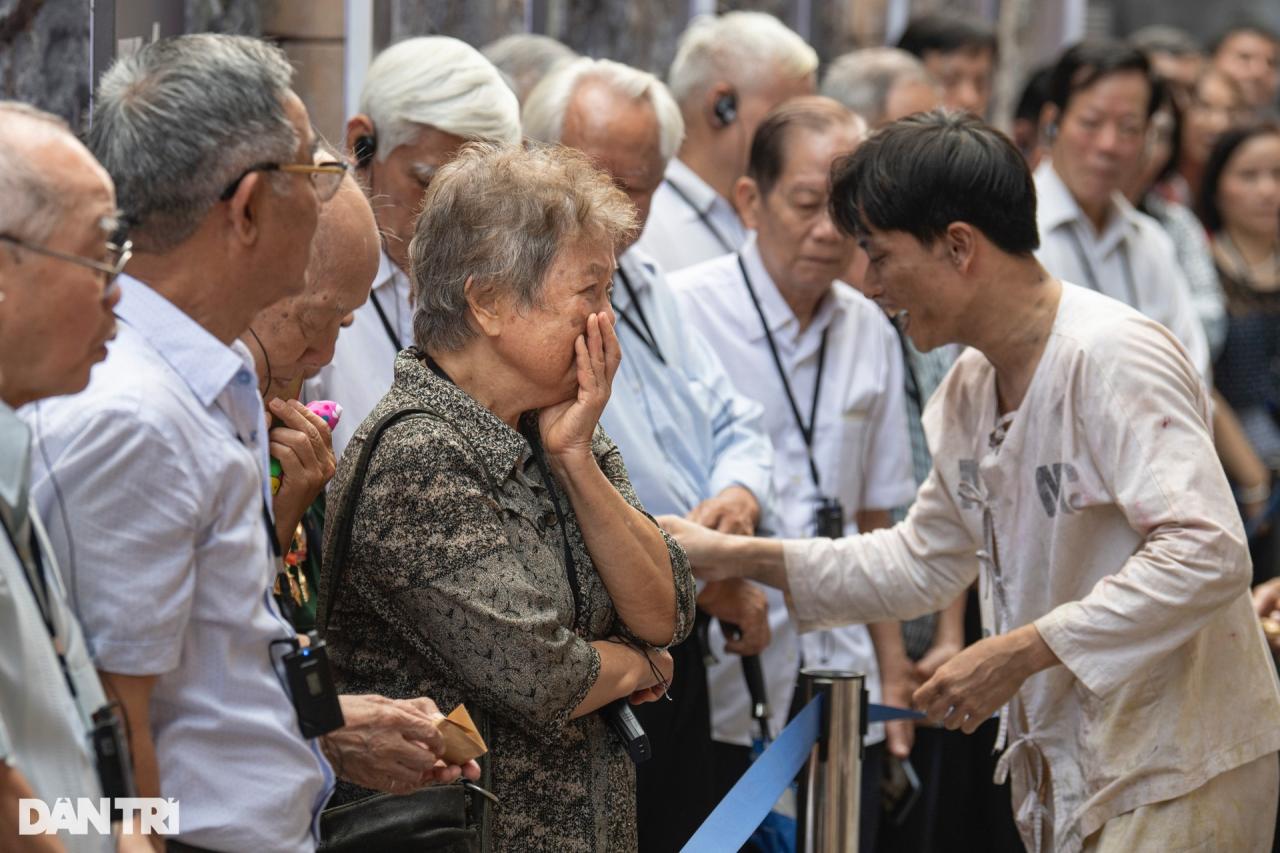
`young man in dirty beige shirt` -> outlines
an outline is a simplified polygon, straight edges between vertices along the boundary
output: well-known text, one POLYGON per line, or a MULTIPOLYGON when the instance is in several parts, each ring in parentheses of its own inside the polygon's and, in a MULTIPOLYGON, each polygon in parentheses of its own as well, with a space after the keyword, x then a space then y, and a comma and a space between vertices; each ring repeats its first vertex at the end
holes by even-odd
POLYGON ((943 607, 976 578, 980 583, 985 638, 946 663, 913 697, 916 705, 947 727, 971 732, 994 713, 1001 718, 999 778, 1011 778, 1015 820, 1030 851, 1172 849, 1269 850, 1280 782, 1280 690, 1247 594, 1251 571, 1243 530, 1211 439, 1208 395, 1184 349, 1168 330, 1119 302, 1049 276, 1031 254, 1037 246, 1034 185, 1017 151, 1006 138, 971 117, 933 113, 902 120, 873 137, 834 170, 833 207, 841 227, 858 235, 870 258, 867 286, 887 310, 904 313, 905 330, 922 351, 953 341, 969 346, 932 399, 923 418, 935 464, 906 520, 892 529, 836 540, 770 540, 728 537, 665 518, 704 579, 745 575, 784 589, 802 630, 917 615, 943 607))

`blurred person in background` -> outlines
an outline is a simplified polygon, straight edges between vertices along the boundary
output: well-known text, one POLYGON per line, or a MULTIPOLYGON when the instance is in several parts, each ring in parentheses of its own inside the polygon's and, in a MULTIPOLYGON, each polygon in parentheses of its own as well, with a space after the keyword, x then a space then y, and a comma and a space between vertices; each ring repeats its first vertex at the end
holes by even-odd
POLYGON ((862 118, 873 130, 907 115, 934 109, 941 102, 941 89, 920 60, 903 50, 890 47, 873 47, 851 51, 837 58, 826 70, 820 88, 821 94, 839 102, 862 118))
POLYGON ((535 33, 517 33, 500 38, 483 47, 480 52, 501 72, 522 106, 530 93, 545 76, 557 66, 577 58, 578 54, 555 38, 535 33))
POLYGON ((1050 161, 1041 164, 1034 173, 1041 244, 1035 255, 1051 274, 1119 299, 1162 324, 1178 337, 1205 379, 1209 374, 1210 359, 1204 331, 1191 303, 1190 291, 1170 238, 1154 219, 1135 210, 1120 191, 1136 172, 1147 142, 1148 126, 1160 100, 1145 56, 1134 47, 1115 41, 1085 41, 1067 50, 1055 67, 1043 121, 1052 140, 1050 161))
POLYGON ((356 174, 368 193, 384 241, 382 261, 368 302, 355 312, 353 323, 339 339, 332 362, 305 385, 305 400, 338 400, 346 410, 332 437, 338 457, 358 425, 392 384, 396 353, 412 343, 412 301, 408 273, 408 247, 424 194, 437 170, 447 163, 467 141, 476 140, 513 144, 520 142, 519 107, 516 97, 493 65, 473 48, 459 40, 443 36, 409 38, 382 51, 369 67, 360 98, 359 112, 348 120, 346 143, 356 162, 356 174))
POLYGON ((1218 137, 1229 128, 1247 120, 1248 112, 1243 93, 1234 79, 1212 67, 1206 67, 1191 90, 1189 102, 1184 110, 1176 173, 1166 176, 1157 189, 1163 197, 1195 210, 1207 159, 1218 137))
POLYGON ((685 137, 676 156, 669 162, 661 185, 654 194, 650 216, 637 245, 652 257, 669 273, 738 250, 748 233, 734 205, 734 184, 745 172, 751 139, 764 116, 787 98, 815 93, 818 57, 812 47, 773 16, 757 12, 732 12, 719 16, 696 17, 681 36, 666 80, 684 118, 685 137))
MULTIPOLYGON (((686 322, 660 266, 637 246, 621 244, 611 300, 624 357, 600 422, 621 451, 638 498, 650 514, 677 514, 718 530, 754 534, 764 516, 771 489, 772 449, 761 424, 762 406, 735 389, 721 361, 697 328, 686 322)), ((764 591, 747 581, 706 585, 699 593, 697 625, 689 639, 671 649, 677 687, 670 702, 647 703, 634 709, 651 742, 654 757, 637 767, 637 811, 640 851, 679 851, 716 804, 709 700, 705 656, 711 649, 710 619, 736 624, 742 636, 725 644, 730 655, 758 655, 770 640, 764 591)), ((612 177, 636 206, 641 228, 650 212, 653 194, 682 137, 681 111, 662 83, 650 74, 612 61, 583 58, 557 69, 530 95, 521 118, 529 139, 564 144, 583 152, 612 177)))
POLYGON ((1024 86, 1015 108, 1011 137, 1033 172, 1048 153, 1048 143, 1041 121, 1045 104, 1048 102, 1053 66, 1049 64, 1032 72, 1024 86))
POLYGON ((1172 94, 1179 107, 1185 108, 1191 93, 1205 63, 1205 57, 1200 47, 1189 34, 1178 28, 1165 25, 1149 25, 1141 28, 1130 35, 1127 41, 1147 55, 1155 75, 1168 83, 1172 94))
POLYGON ((982 118, 986 118, 992 94, 997 56, 997 40, 993 26, 972 15, 952 12, 934 12, 913 18, 899 40, 898 47, 920 58, 929 72, 942 88, 943 105, 951 109, 967 111, 982 118))
POLYGON ((1176 172, 1183 136, 1183 113, 1171 88, 1158 80, 1158 105, 1149 122, 1146 140, 1137 167, 1123 187, 1124 196, 1138 211, 1154 218, 1170 237, 1177 254, 1178 264, 1184 275, 1194 310, 1202 325, 1212 359, 1216 358, 1222 347, 1226 332, 1225 300, 1213 259, 1206 231, 1191 208, 1163 197, 1156 188, 1176 172))
POLYGON ((1275 119, 1277 110, 1277 92, 1280 86, 1280 35, 1259 22, 1248 22, 1233 25, 1222 33, 1211 45, 1210 51, 1212 66, 1234 80, 1242 90, 1246 105, 1254 119, 1275 119))
MULTIPOLYGON (((1237 495, 1247 517, 1258 518, 1268 508, 1274 472, 1280 468, 1280 293, 1280 131, 1274 123, 1230 129, 1219 138, 1206 166, 1200 209, 1202 219, 1212 233, 1213 255, 1226 297, 1228 322, 1225 344, 1214 368, 1217 389, 1238 418, 1244 442, 1239 450, 1222 454, 1237 487, 1237 495)), ((1275 533, 1254 540, 1255 581, 1275 576, 1277 566, 1275 533)))

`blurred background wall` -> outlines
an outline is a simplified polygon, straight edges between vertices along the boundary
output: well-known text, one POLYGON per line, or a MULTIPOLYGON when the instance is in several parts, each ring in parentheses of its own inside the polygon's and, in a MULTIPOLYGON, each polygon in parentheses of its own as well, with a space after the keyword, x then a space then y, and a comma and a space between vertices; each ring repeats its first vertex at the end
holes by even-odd
POLYGON ((527 31, 549 34, 584 54, 614 58, 664 75, 680 33, 692 15, 745 8, 773 13, 808 39, 826 62, 850 48, 894 41, 912 13, 941 8, 969 11, 1002 26, 1002 62, 994 119, 998 124, 1029 69, 1053 60, 1062 47, 1086 34, 1123 36, 1146 24, 1172 24, 1206 40, 1239 15, 1253 16, 1280 30, 1280 0, 881 0, 375 0, 0 0, 0 97, 25 100, 66 117, 76 128, 87 124, 93 81, 115 56, 156 38, 184 32, 211 31, 263 35, 279 42, 299 71, 296 84, 318 127, 328 138, 341 140, 343 121, 354 109, 365 67, 380 48, 408 36, 439 33, 457 37, 479 47, 506 34, 527 31))

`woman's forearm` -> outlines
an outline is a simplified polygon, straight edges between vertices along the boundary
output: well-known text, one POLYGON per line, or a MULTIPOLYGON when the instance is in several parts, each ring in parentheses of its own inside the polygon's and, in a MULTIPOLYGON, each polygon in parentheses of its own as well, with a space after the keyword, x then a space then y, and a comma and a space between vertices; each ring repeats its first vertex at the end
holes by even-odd
POLYGON ((622 643, 606 641, 595 641, 590 644, 598 652, 600 660, 599 675, 587 694, 573 711, 570 718, 577 718, 593 712, 617 699, 629 696, 637 691, 653 686, 657 680, 644 654, 638 650, 622 643))
POLYGON ((676 630, 676 593, 670 554, 661 532, 645 515, 629 505, 600 469, 592 455, 567 459, 552 459, 557 479, 567 493, 579 522, 585 544, 622 620, 635 636, 657 647, 671 643, 676 630))

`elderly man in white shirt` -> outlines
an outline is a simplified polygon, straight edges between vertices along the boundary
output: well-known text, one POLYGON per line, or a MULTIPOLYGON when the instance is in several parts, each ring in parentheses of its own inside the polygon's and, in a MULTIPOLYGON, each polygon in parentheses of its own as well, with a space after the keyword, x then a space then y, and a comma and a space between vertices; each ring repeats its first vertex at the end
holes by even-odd
POLYGON ((332 362, 305 386, 304 397, 310 400, 331 399, 344 406, 344 415, 333 434, 333 447, 339 457, 355 430, 392 385, 395 355, 413 342, 410 284, 407 274, 409 244, 424 192, 437 169, 449 162, 464 144, 474 140, 518 144, 521 137, 518 100, 496 68, 476 50, 460 40, 441 35, 406 39, 384 50, 370 65, 361 94, 358 113, 347 124, 347 144, 357 160, 357 172, 370 197, 385 244, 370 300, 354 313, 353 323, 340 335, 332 362))
POLYGON ((654 194, 651 214, 637 245, 670 273, 739 249, 748 233, 733 203, 734 183, 745 173, 749 146, 758 125, 768 112, 790 97, 812 94, 816 87, 817 54, 805 41, 775 18, 765 13, 741 11, 695 19, 682 35, 667 80, 684 118, 685 136, 676 157, 669 161, 663 182, 654 194))
MULTIPOLYGON (((14 851, 59 849, 79 853, 117 850, 110 827, 80 835, 60 832, 56 839, 40 835, 19 836, 20 800, 38 799, 49 812, 59 799, 131 796, 130 790, 103 790, 91 738, 94 716, 108 706, 78 621, 71 610, 43 525, 30 496, 30 461, 34 450, 30 428, 15 414, 14 407, 83 389, 116 327, 112 309, 120 297, 113 281, 128 251, 108 243, 118 225, 112 181, 61 119, 22 104, 0 101, 0 193, 8 202, 0 211, 0 528, 0 744, 0 835, 14 851)), ((149 839, 142 835, 121 836, 119 850, 151 851, 149 839)))
POLYGON ((1034 851, 1233 850, 1270 850, 1280 783, 1280 689, 1248 596, 1250 568, 1244 532, 1212 447, 1207 391, 1179 342, 1160 325, 1111 299, 1050 277, 1037 261, 1033 184, 1023 159, 1009 140, 971 117, 935 113, 903 120, 869 139, 834 175, 834 208, 842 228, 858 234, 871 259, 866 284, 887 307, 908 313, 907 329, 921 350, 956 341, 969 346, 929 405, 925 420, 935 464, 906 521, 889 530, 838 540, 769 541, 723 536, 667 517, 699 572, 709 578, 748 575, 785 590, 802 628, 927 612, 978 579, 985 637, 942 666, 913 699, 933 720, 968 733, 999 711, 1003 753, 997 773, 1011 777, 1014 813, 1025 844, 1034 851))
MULTIPOLYGON (((833 160, 854 149, 866 128, 860 119, 832 99, 809 96, 788 102, 768 115, 757 131, 746 176, 737 184, 737 204, 758 234, 740 252, 677 272, 670 278, 694 326, 711 342, 738 387, 765 406, 764 424, 774 445, 775 532, 782 536, 840 535, 889 525, 889 509, 906 503, 914 492, 903 393, 903 362, 895 332, 879 307, 837 278, 849 265, 856 244, 836 229, 827 210, 829 174, 833 160)), ((798 638, 780 594, 771 591, 770 620, 773 642, 762 654, 775 732, 786 720, 799 665, 865 672, 873 702, 887 701, 902 704, 910 698, 909 667, 897 622, 841 628, 798 638)), ((750 746, 752 725, 738 667, 723 662, 710 668, 714 738, 723 743, 750 746)), ((873 746, 864 765, 864 849, 873 849, 878 807, 879 760, 885 747, 873 746)), ((910 726, 898 725, 891 746, 898 758, 910 750, 910 726)), ((884 740, 883 726, 874 726, 869 740, 874 745, 884 740)))
POLYGON ((1035 173, 1040 241, 1037 257, 1051 274, 1105 294, 1129 305, 1167 327, 1183 343, 1202 378, 1209 378, 1211 353, 1172 241, 1156 220, 1137 211, 1122 194, 1123 187, 1139 167, 1150 118, 1157 106, 1147 58, 1137 48, 1118 42, 1082 42, 1067 51, 1053 70, 1046 115, 1051 131, 1051 160, 1042 163, 1035 173))
POLYGON ((314 850, 318 815, 332 789, 333 775, 317 741, 305 739, 284 681, 281 657, 297 639, 270 594, 276 576, 266 427, 250 352, 236 339, 265 305, 301 291, 320 206, 337 188, 345 169, 313 163, 315 143, 304 105, 289 87, 292 70, 280 51, 256 39, 202 34, 157 42, 115 63, 98 85, 90 145, 113 179, 137 250, 121 283, 118 335, 83 393, 40 403, 28 417, 42 445, 32 489, 44 516, 59 519, 49 532, 103 683, 124 707, 140 796, 176 798, 181 807, 178 843, 217 850, 314 850))

